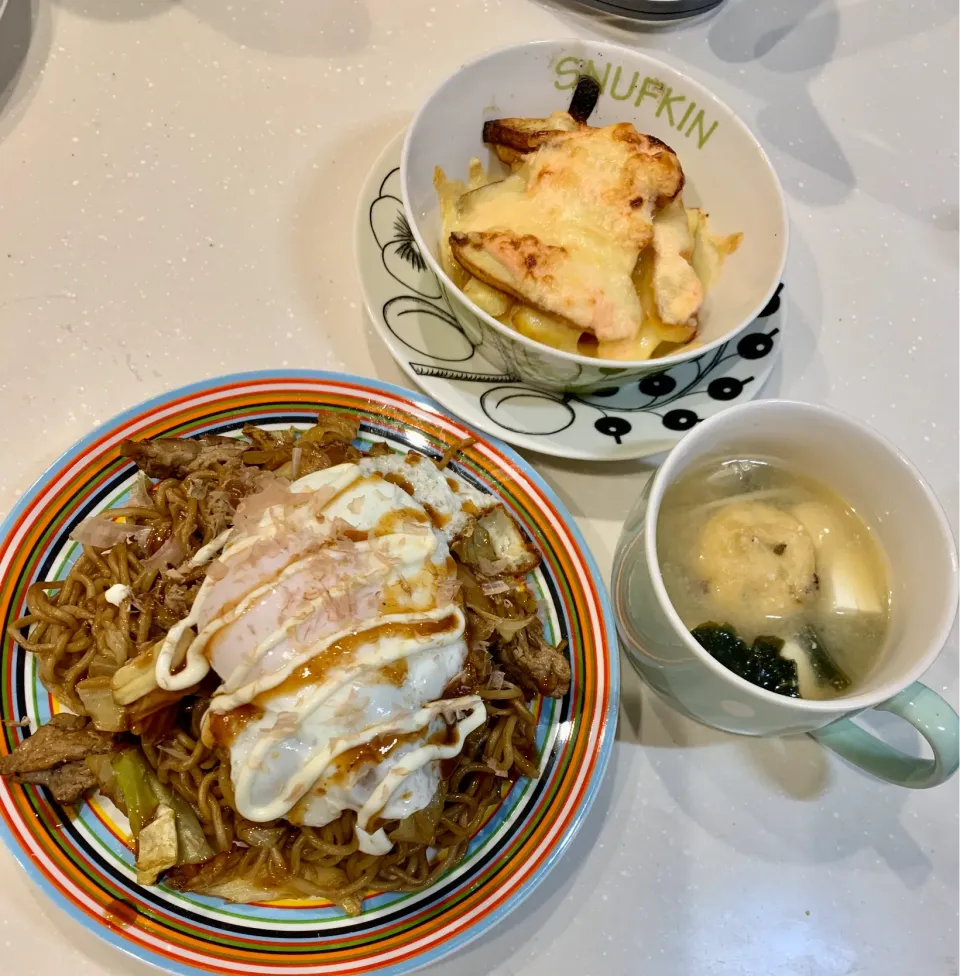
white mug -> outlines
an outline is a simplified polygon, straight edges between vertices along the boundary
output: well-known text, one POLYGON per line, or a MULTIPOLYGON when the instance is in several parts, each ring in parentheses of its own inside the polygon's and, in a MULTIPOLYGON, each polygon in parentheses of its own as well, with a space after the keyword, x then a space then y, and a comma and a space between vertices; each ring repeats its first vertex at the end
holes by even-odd
POLYGON ((623 527, 614 563, 612 588, 622 647, 631 662, 652 687, 697 720, 726 731, 754 736, 807 733, 873 775, 904 786, 923 787, 938 785, 954 773, 958 765, 958 719, 949 704, 917 680, 937 658, 950 631, 958 604, 957 551, 942 507, 915 467, 891 444, 865 424, 821 406, 781 400, 760 400, 733 407, 699 424, 678 444, 655 474, 623 527), (892 619, 874 671, 849 694, 830 700, 809 700, 787 697, 759 688, 721 665, 694 639, 669 601, 658 564, 656 528, 664 492, 683 472, 707 457, 769 455, 822 481, 855 508, 871 528, 889 563, 892 619), (913 724, 929 742, 934 754, 932 761, 904 755, 849 720, 870 707, 893 712, 913 724))

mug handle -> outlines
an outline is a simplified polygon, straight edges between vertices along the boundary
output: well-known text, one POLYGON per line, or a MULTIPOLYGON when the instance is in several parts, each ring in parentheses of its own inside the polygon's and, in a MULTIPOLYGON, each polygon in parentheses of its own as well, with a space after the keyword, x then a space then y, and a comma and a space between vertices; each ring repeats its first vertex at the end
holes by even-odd
POLYGON ((879 710, 891 712, 908 722, 922 734, 932 749, 934 759, 925 759, 909 756, 847 719, 841 719, 809 734, 845 759, 876 777, 897 785, 913 788, 929 788, 942 784, 956 772, 960 763, 960 720, 948 703, 939 695, 920 682, 915 682, 892 698, 874 707, 879 710))

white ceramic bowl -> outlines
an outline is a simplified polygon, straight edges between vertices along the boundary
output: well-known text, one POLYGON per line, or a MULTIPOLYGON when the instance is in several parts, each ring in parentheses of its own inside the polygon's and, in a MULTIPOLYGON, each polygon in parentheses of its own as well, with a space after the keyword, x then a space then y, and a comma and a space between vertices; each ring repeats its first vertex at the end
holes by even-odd
POLYGON ((463 66, 439 86, 423 105, 406 134, 401 163, 402 198, 412 232, 426 261, 439 279, 458 322, 489 359, 532 385, 547 389, 580 391, 619 384, 706 354, 745 328, 759 314, 778 286, 787 254, 788 222, 782 189, 770 162, 757 140, 734 112, 704 87, 675 68, 635 51, 603 42, 572 40, 534 42, 497 50, 463 66), (600 359, 559 351, 521 335, 480 310, 447 278, 436 258, 440 227, 439 207, 433 183, 434 166, 442 166, 448 177, 465 179, 470 159, 478 157, 488 166, 501 166, 482 141, 482 123, 497 117, 544 117, 566 107, 582 67, 598 76, 604 91, 589 122, 597 126, 626 121, 672 146, 686 174, 684 204, 704 207, 715 233, 744 232, 743 243, 726 264, 720 281, 709 293, 700 314, 699 347, 693 351, 639 363, 600 359))

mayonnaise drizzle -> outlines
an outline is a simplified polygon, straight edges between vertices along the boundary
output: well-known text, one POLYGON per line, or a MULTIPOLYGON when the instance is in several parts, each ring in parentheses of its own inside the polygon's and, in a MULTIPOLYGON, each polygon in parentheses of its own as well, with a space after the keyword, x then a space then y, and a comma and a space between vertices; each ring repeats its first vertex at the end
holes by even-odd
MULTIPOLYGON (((382 854, 393 846, 382 829, 370 834, 367 829, 404 781, 427 764, 459 754, 466 736, 485 721, 486 710, 479 696, 429 702, 417 710, 352 733, 329 737, 326 712, 335 713, 338 692, 385 666, 423 652, 440 652, 463 639, 466 621, 456 602, 415 612, 384 614, 360 621, 290 651, 290 657, 266 673, 257 673, 258 663, 280 644, 290 645, 290 633, 323 610, 324 605, 376 576, 376 558, 318 597, 300 600, 272 632, 243 654, 210 703, 201 731, 205 742, 211 744, 210 716, 227 713, 275 690, 301 666, 346 637, 362 638, 347 660, 336 662, 317 682, 291 692, 279 688, 278 694, 295 696, 296 731, 283 720, 285 715, 269 708, 262 719, 239 732, 254 738, 243 759, 231 768, 237 810, 246 818, 260 823, 285 816, 324 775, 337 756, 385 734, 425 733, 441 714, 451 720, 459 714, 453 743, 424 741, 398 759, 359 811, 356 830, 361 851, 382 854), (450 619, 450 627, 428 637, 412 632, 362 641, 364 633, 387 624, 409 624, 450 619), (258 796, 258 776, 269 768, 276 777, 276 749, 281 742, 293 743, 298 755, 290 776, 282 771, 278 789, 261 782, 258 796)), ((290 487, 295 493, 327 492, 284 513, 275 508, 265 511, 257 529, 239 534, 227 529, 195 554, 189 566, 206 566, 219 555, 229 571, 230 560, 263 539, 276 538, 285 530, 304 531, 312 542, 271 578, 243 593, 241 600, 226 602, 189 643, 183 667, 175 674, 171 670, 184 634, 209 616, 203 613, 217 580, 210 574, 204 581, 188 616, 170 629, 158 652, 155 668, 157 683, 166 690, 184 690, 203 679, 212 667, 207 656, 213 636, 239 619, 287 578, 306 569, 321 547, 337 538, 336 521, 321 516, 331 501, 365 474, 358 465, 344 465, 332 480, 318 485, 319 475, 308 476, 290 487)), ((415 534, 400 532, 350 543, 355 552, 382 556, 381 565, 429 562, 441 544, 436 533, 415 534)))
MULTIPOLYGON (((366 811, 366 819, 358 818, 358 824, 364 827, 385 805, 404 779, 431 760, 451 757, 459 753, 465 735, 482 724, 486 717, 486 709, 478 695, 460 698, 440 700, 426 704, 415 712, 398 716, 378 725, 368 727, 355 734, 317 742, 306 760, 299 765, 294 775, 284 782, 284 788, 271 801, 258 804, 253 797, 258 772, 262 770, 271 750, 275 749, 277 740, 266 733, 259 738, 243 767, 232 770, 236 807, 249 820, 265 822, 284 817, 322 776, 337 757, 382 735, 411 733, 425 730, 437 715, 469 710, 470 715, 458 723, 456 744, 427 743, 405 756, 379 786, 361 812, 366 811), (371 806, 379 795, 383 800, 371 806)), ((334 689, 329 689, 325 697, 332 695, 334 689)))
MULTIPOLYGON (((165 690, 182 691, 201 681, 210 670, 210 664, 203 651, 212 635, 225 621, 206 633, 216 620, 192 641, 187 651, 185 664, 177 674, 170 673, 175 653, 184 632, 197 625, 203 605, 215 581, 208 576, 203 582, 189 614, 168 631, 156 659, 155 674, 158 685, 165 690)), ((224 560, 251 547, 259 541, 276 536, 280 528, 272 517, 276 509, 270 508, 263 513, 259 531, 243 535, 232 544, 227 546, 235 532, 232 528, 221 533, 212 541, 199 549, 190 562, 191 567, 207 566, 222 551, 224 560)), ((319 537, 333 537, 334 531, 329 523, 314 517, 317 513, 310 513, 307 502, 303 507, 305 517, 298 520, 302 527, 309 527, 319 537)), ((332 487, 332 495, 349 487, 362 475, 357 465, 344 465, 332 487)), ((290 487, 293 492, 304 493, 310 489, 304 485, 308 476, 290 487)))
MULTIPOLYGON (((177 675, 170 675, 166 664, 163 678, 172 682, 181 680, 194 661, 196 670, 189 674, 183 687, 189 687, 205 676, 206 670, 200 675, 201 660, 210 668, 204 651, 216 633, 236 621, 263 597, 271 592, 278 582, 297 574, 316 554, 312 553, 305 558, 293 561, 280 572, 279 576, 251 590, 228 612, 217 616, 200 631, 188 650, 187 667, 177 675)), ((297 628, 350 588, 363 581, 363 577, 355 577, 349 581, 325 591, 312 600, 304 600, 297 612, 289 616, 263 641, 249 651, 232 675, 222 675, 226 687, 234 686, 245 677, 268 652, 282 642, 297 628)), ((436 549, 436 539, 433 535, 415 536, 395 534, 353 544, 356 553, 370 551, 381 554, 385 560, 397 559, 397 553, 414 551, 416 555, 427 556, 436 549)), ((204 595, 201 590, 186 621, 191 627, 198 622, 204 595)), ((310 646, 296 659, 300 661, 315 655, 322 646, 321 642, 310 646)), ((364 630, 386 621, 387 617, 378 617, 362 623, 358 629, 364 630)), ((175 646, 172 628, 161 649, 161 656, 175 646)), ((160 676, 158 658, 158 683, 167 688, 160 676)), ((270 678, 283 673, 277 670, 270 678)), ((358 630, 356 624, 350 632, 358 630)))
POLYGON ((456 723, 456 742, 445 744, 426 744, 404 756, 400 762, 392 768, 359 812, 355 828, 360 850, 368 854, 386 854, 394 847, 382 827, 371 835, 366 829, 369 824, 386 805, 405 779, 430 762, 454 757, 461 751, 465 738, 473 731, 481 726, 486 718, 486 709, 479 696, 468 696, 459 699, 445 700, 429 703, 420 712, 434 710, 438 713, 465 710, 469 710, 469 714, 456 723))
MULTIPOLYGON (((214 582, 208 576, 203 582, 188 616, 174 625, 167 633, 157 655, 155 666, 155 675, 158 685, 165 690, 174 691, 185 690, 202 680, 210 670, 210 665, 203 653, 203 648, 194 640, 188 648, 184 666, 175 676, 171 671, 174 655, 184 633, 197 624, 204 596, 208 593, 214 582)), ((201 547, 190 562, 190 566, 201 566, 211 562, 227 543, 233 530, 228 528, 205 546, 201 547)))
POLYGON ((110 587, 105 591, 104 596, 107 601, 113 605, 119 607, 123 602, 131 597, 133 591, 130 586, 121 583, 117 583, 110 587))
POLYGON ((225 546, 234 530, 231 528, 222 532, 218 535, 209 543, 201 547, 190 560, 188 564, 189 568, 197 568, 209 564, 220 552, 225 546))
MULTIPOLYGON (((239 687, 229 693, 220 692, 211 701, 208 712, 224 713, 251 702, 254 698, 277 687, 301 665, 320 655, 331 645, 347 637, 359 635, 384 625, 429 622, 450 618, 453 622, 451 629, 426 639, 414 636, 390 638, 359 647, 353 656, 350 665, 330 671, 331 676, 321 684, 312 687, 308 705, 302 706, 305 716, 314 704, 319 704, 341 685, 355 676, 358 672, 391 664, 428 648, 439 649, 459 640, 463 635, 465 622, 462 612, 455 604, 426 611, 381 615, 366 622, 361 626, 354 625, 324 637, 310 645, 280 668, 239 687), (328 687, 335 677, 339 680, 335 687, 328 687)), ((256 662, 254 658, 250 663, 251 668, 256 662)))

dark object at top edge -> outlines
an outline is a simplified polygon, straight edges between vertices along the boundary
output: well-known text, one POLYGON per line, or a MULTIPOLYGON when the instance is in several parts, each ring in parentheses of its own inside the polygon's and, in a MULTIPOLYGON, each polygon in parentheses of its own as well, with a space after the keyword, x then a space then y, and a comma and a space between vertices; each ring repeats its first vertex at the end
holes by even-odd
POLYGON ((681 21, 701 15, 720 6, 724 0, 575 0, 579 5, 618 15, 626 19, 638 19, 648 21, 661 21, 665 23, 681 21))
POLYGON ((598 81, 591 76, 580 74, 568 108, 568 114, 581 124, 585 123, 594 110, 601 94, 601 87, 598 81))

